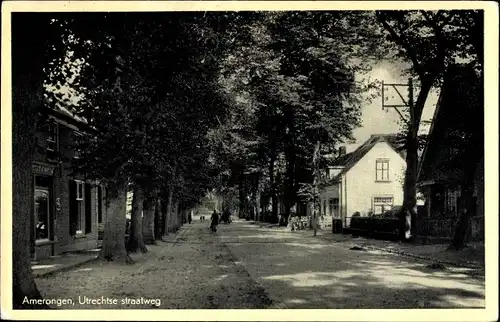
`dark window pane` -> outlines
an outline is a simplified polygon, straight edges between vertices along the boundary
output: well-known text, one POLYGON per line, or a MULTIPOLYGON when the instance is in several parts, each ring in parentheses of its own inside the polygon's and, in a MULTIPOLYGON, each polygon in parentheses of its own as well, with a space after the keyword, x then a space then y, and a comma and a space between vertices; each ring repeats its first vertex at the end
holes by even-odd
POLYGON ((98 206, 98 223, 102 223, 102 191, 102 187, 98 187, 98 206))
POLYGON ((43 189, 35 189, 35 216, 36 236, 36 240, 45 239, 49 239, 49 224, 50 202, 50 195, 49 190, 43 189))

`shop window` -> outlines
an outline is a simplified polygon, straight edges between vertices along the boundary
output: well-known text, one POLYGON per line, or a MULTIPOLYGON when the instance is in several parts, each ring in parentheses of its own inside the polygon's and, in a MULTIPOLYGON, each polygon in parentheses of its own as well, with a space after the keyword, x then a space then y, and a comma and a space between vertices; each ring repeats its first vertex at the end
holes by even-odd
POLYGON ((52 192, 52 178, 45 176, 35 176, 34 202, 34 206, 35 240, 38 241, 50 240, 51 236, 52 205, 52 192))

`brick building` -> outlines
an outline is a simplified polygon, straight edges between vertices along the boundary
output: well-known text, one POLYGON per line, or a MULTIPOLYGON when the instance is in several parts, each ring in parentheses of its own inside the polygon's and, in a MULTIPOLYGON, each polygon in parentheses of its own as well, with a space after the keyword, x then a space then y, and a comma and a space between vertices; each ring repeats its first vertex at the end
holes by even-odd
POLYGON ((97 247, 98 233, 98 227, 104 222, 105 206, 105 189, 96 183, 85 179, 84 175, 72 173, 72 164, 79 155, 71 143, 88 127, 84 121, 63 110, 51 110, 47 112, 48 120, 41 125, 36 134, 36 149, 33 167, 33 194, 32 241, 31 254, 34 259, 40 259, 70 251, 91 249, 97 247))

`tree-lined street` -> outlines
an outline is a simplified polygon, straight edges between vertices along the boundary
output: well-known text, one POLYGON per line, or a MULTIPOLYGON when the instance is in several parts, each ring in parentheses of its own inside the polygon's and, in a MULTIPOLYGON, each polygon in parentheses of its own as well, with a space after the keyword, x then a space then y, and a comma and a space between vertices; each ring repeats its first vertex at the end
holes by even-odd
POLYGON ((483 218, 478 165, 483 158, 483 41, 483 13, 479 10, 424 10, 238 11, 90 12, 16 12, 11 15, 12 33, 12 241, 13 309, 47 308, 41 299, 72 298, 67 308, 95 307, 90 298, 100 297, 106 308, 156 307, 167 308, 366 308, 479 307, 484 305, 484 278, 465 269, 427 267, 427 262, 368 249, 355 249, 347 237, 322 238, 323 233, 379 230, 405 242, 415 242, 417 215, 425 238, 441 237, 440 223, 447 220, 449 251, 462 251, 479 224, 472 226, 473 214, 483 218), (426 137, 419 134, 423 111, 431 91, 445 86, 460 90, 462 103, 451 102, 466 118, 446 143, 448 167, 456 180, 450 186, 419 190, 418 176, 426 137), (353 132, 368 121, 361 108, 380 98, 383 79, 371 79, 371 71, 381 62, 397 65, 408 82, 409 96, 403 98, 400 133, 370 134, 370 140, 354 151, 347 153, 345 144, 355 142, 353 132), (69 271, 47 276, 33 276, 33 262, 97 248, 98 260, 69 271), (236 222, 221 225, 214 235, 209 230, 211 212, 227 215, 230 211, 236 222), (357 176, 347 191, 347 172, 356 168, 357 176), (417 210, 417 193, 427 202, 417 210), (207 212, 207 222, 200 222, 199 212, 207 212), (456 81, 462 78, 473 81, 474 86, 456 81), (132 297, 143 298, 139 304, 129 302, 132 297), (266 221, 280 227, 261 227, 266 221), (79 305, 78 298, 85 296, 89 298, 79 305))
MULTIPOLYGON (((428 267, 431 262, 379 251, 350 250, 353 242, 348 240, 329 241, 320 238, 312 239, 308 236, 273 227, 269 228, 238 220, 228 225, 222 224, 216 234, 211 233, 206 222, 202 223, 195 217, 195 222, 182 230, 175 240, 150 247, 150 251, 143 262, 137 262, 137 266, 118 266, 100 262, 91 263, 71 271, 60 273, 35 280, 45 298, 71 298, 77 300, 79 295, 94 299, 103 297, 121 300, 127 297, 133 299, 157 299, 161 301, 160 309, 175 308, 333 308, 419 308, 484 307, 484 276, 470 269, 448 266, 444 269, 428 267)), ((98 308, 156 308, 150 304, 137 305, 111 304, 98 308)), ((97 308, 90 304, 82 306, 76 304, 67 308, 97 308)))

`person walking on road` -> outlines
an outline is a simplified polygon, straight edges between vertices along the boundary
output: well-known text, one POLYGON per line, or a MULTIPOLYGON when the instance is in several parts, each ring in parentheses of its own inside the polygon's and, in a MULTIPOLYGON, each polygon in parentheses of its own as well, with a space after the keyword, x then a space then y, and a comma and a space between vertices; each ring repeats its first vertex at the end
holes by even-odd
POLYGON ((211 223, 210 230, 211 228, 212 232, 216 232, 217 230, 217 226, 219 222, 219 216, 215 210, 213 211, 211 218, 211 223))

